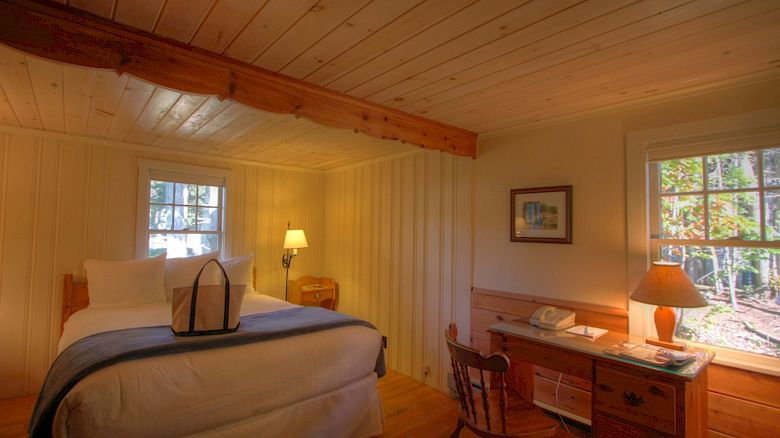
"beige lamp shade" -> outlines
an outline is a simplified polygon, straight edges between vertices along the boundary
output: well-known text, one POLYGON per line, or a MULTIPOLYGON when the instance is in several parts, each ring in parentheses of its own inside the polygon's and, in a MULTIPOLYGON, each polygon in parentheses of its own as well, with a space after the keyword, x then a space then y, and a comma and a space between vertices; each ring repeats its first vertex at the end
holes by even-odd
POLYGON ((300 229, 295 230, 287 230, 286 232, 283 249, 290 249, 307 248, 308 245, 304 231, 300 229))
POLYGON ((709 304, 687 275, 677 263, 657 261, 652 266, 631 295, 630 299, 643 303, 666 307, 681 308, 705 307, 709 304))

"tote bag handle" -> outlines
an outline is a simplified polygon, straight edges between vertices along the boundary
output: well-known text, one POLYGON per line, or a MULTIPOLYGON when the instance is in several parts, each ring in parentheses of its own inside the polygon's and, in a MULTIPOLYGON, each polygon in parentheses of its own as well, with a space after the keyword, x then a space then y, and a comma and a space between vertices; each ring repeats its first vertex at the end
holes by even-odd
POLYGON ((216 263, 222 272, 225 282, 224 305, 223 330, 227 330, 228 326, 229 314, 230 292, 230 284, 229 279, 223 266, 217 259, 210 259, 202 266, 197 275, 193 284, 191 299, 189 327, 190 332, 194 331, 197 297, 198 293, 199 279, 203 271, 208 264, 212 262, 216 263))

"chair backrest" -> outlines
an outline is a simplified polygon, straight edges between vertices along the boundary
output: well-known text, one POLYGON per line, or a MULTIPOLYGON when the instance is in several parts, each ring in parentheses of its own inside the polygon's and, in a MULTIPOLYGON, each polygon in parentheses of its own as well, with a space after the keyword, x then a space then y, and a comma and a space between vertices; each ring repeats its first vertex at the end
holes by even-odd
POLYGON ((490 391, 499 391, 499 401, 497 417, 500 422, 500 433, 507 434, 507 400, 505 375, 509 367, 510 362, 507 356, 499 352, 486 356, 477 350, 457 342, 457 327, 453 322, 446 331, 445 337, 451 357, 453 372, 460 403, 461 417, 474 427, 490 432, 496 431, 496 419, 491 418, 490 405, 485 383, 485 371, 489 372, 491 379, 490 391), (477 404, 480 400, 475 401, 475 397, 469 370, 478 371, 481 389, 481 398, 482 410, 484 418, 479 418, 477 404))

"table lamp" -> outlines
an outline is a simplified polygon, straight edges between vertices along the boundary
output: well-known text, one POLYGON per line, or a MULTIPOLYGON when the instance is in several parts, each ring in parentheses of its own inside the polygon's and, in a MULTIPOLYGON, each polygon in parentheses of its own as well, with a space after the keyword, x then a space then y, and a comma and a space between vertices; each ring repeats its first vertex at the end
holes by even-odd
POLYGON ((282 256, 282 267, 286 270, 285 283, 285 300, 288 300, 288 282, 289 270, 293 257, 296 257, 298 248, 307 248, 308 245, 304 231, 301 229, 290 229, 290 224, 288 221, 288 228, 286 232, 283 248, 286 249, 286 253, 282 256), (289 252, 292 248, 292 253, 289 252))
POLYGON ((687 308, 704 307, 709 304, 678 263, 655 261, 629 298, 633 300, 658 306, 654 315, 655 326, 658 334, 658 339, 647 338, 646 343, 680 351, 686 350, 686 343, 672 341, 676 323, 676 316, 673 308, 687 308))

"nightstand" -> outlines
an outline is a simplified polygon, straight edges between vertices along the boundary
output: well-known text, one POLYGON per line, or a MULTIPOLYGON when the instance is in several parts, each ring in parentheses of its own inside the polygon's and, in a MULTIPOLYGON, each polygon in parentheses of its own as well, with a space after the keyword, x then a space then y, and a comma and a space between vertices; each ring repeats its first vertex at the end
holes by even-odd
POLYGON ((335 306, 337 299, 337 285, 333 279, 322 277, 317 277, 305 276, 296 280, 290 280, 288 284, 289 302, 306 306, 319 306, 331 310, 335 310, 335 306))

